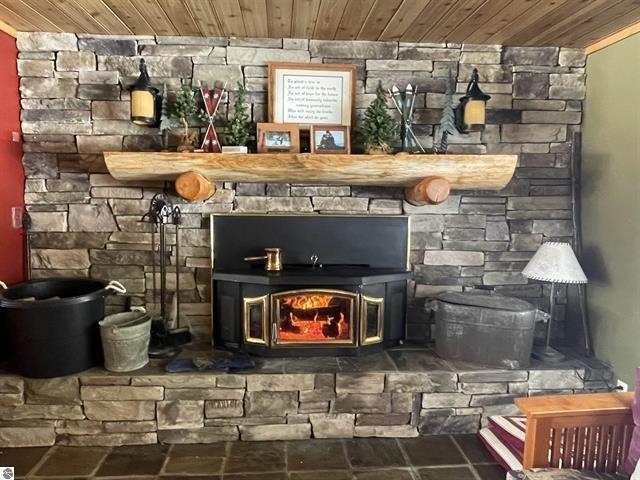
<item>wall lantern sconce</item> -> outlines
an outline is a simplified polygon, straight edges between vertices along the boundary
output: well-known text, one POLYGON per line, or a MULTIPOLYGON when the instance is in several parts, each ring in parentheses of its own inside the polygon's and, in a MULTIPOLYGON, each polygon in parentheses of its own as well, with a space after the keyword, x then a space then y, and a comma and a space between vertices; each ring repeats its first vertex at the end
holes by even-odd
POLYGON ((471 79, 467 87, 466 94, 460 100, 460 102, 456 108, 455 115, 456 127, 460 133, 466 133, 478 131, 482 131, 485 127, 486 109, 486 103, 491 97, 480 90, 478 83, 479 77, 477 68, 474 68, 471 79))
POLYGON ((159 90, 151 85, 146 65, 144 59, 140 59, 140 75, 136 82, 127 89, 131 92, 130 98, 131 114, 131 121, 136 124, 142 126, 155 127, 159 126, 162 98, 159 94, 159 90))

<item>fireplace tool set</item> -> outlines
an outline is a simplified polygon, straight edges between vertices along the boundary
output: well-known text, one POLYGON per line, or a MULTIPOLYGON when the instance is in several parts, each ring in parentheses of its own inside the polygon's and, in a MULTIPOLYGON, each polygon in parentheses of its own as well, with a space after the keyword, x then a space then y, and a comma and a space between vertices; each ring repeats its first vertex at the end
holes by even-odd
POLYGON ((149 356, 153 358, 166 358, 179 353, 181 345, 191 342, 191 336, 188 328, 177 328, 180 317, 180 302, 179 298, 180 286, 180 273, 179 226, 181 222, 181 212, 179 206, 173 206, 164 193, 158 193, 151 199, 149 211, 143 216, 142 221, 148 222, 154 225, 152 235, 153 263, 152 267, 153 301, 156 306, 158 292, 160 309, 159 316, 157 319, 157 307, 154 307, 154 318, 149 349, 149 356), (167 292, 167 261, 170 255, 170 251, 167 247, 167 225, 175 225, 175 253, 176 257, 175 276, 175 294, 169 303, 167 292), (157 286, 158 272, 160 285, 159 292, 157 286), (158 248, 156 251, 156 235, 158 239, 158 248))

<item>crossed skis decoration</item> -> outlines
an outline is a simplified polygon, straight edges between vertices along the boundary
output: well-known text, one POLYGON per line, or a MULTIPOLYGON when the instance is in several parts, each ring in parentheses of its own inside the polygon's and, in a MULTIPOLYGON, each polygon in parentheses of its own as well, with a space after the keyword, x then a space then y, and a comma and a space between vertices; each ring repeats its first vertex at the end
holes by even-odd
POLYGON ((418 150, 424 154, 425 150, 420 143, 412 128, 412 120, 414 112, 415 99, 418 91, 416 86, 415 91, 410 83, 403 94, 395 85, 388 91, 394 105, 400 114, 401 118, 401 130, 402 152, 418 150))
POLYGON ((221 148, 214 125, 214 120, 222 98, 226 85, 222 86, 216 85, 212 90, 207 87, 201 87, 200 91, 202 95, 205 107, 206 114, 208 121, 208 126, 201 147, 202 151, 212 153, 221 153, 221 148))

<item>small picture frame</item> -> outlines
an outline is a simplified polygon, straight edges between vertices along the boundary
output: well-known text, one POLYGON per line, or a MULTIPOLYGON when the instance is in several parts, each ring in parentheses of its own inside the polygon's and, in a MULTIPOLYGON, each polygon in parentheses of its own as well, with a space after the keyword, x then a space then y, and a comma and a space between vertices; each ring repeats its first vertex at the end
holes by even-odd
POLYGON ((331 154, 350 154, 350 134, 348 126, 340 125, 312 125, 310 129, 310 137, 311 153, 322 154, 322 153, 331 154))
POLYGON ((257 123, 257 153, 300 153, 300 148, 299 127, 297 124, 271 123, 257 123))

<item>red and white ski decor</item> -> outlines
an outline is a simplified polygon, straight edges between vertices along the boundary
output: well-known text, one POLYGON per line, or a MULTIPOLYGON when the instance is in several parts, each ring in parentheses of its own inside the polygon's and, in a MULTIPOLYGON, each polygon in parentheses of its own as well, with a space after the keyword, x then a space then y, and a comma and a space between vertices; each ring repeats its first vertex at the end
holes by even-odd
POLYGON ((206 112, 208 119, 208 125, 202 144, 201 148, 203 152, 216 153, 221 153, 221 148, 214 125, 214 120, 224 91, 224 87, 215 86, 213 90, 206 88, 199 88, 203 98, 206 112))

